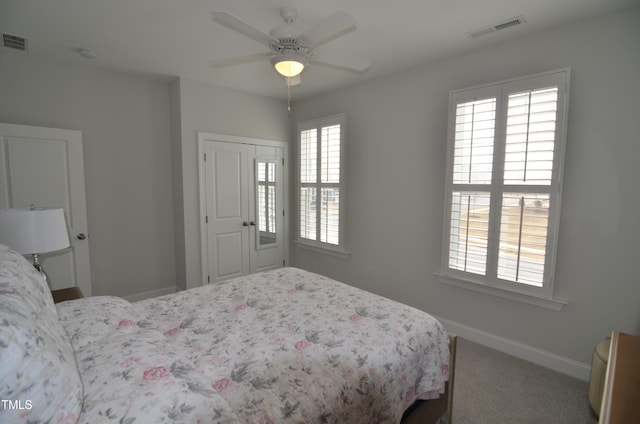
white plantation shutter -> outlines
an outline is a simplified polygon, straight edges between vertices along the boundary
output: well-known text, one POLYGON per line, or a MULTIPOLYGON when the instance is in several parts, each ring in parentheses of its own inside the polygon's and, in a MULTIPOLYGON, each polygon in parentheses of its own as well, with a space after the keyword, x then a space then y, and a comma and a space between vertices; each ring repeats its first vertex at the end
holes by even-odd
POLYGON ((315 183, 317 180, 317 130, 314 129, 308 130, 300 132, 300 181, 303 183, 315 183))
POLYGON ((452 208, 450 228, 449 267, 463 271, 482 275, 486 274, 486 262, 488 254, 488 240, 490 193, 486 192, 463 192, 455 191, 452 196, 452 208))
POLYGON ((549 198, 548 194, 505 193, 502 200, 502 207, 500 231, 498 269, 498 278, 521 283, 542 287, 543 282, 548 230, 549 198))
POLYGON ((454 269, 482 275, 486 273, 486 263, 488 252, 488 241, 490 193, 486 191, 473 191, 474 187, 481 190, 487 190, 491 184, 492 176, 496 106, 496 98, 487 98, 456 104, 455 133, 453 151, 453 185, 457 190, 452 192, 451 205, 449 260, 449 266, 454 269))
POLYGON ((321 179, 323 183, 340 183, 340 155, 341 125, 333 125, 331 126, 321 128, 321 142, 322 146, 321 151, 321 179))
POLYGON ((300 179, 301 187, 299 197, 299 208, 300 212, 299 223, 299 237, 311 240, 316 240, 316 217, 317 213, 316 208, 317 156, 317 129, 311 129, 300 132, 300 179))
POLYGON ((553 179, 554 152, 556 147, 556 129, 558 86, 513 93, 508 96, 505 146, 504 177, 504 186, 526 185, 529 191, 520 193, 508 192, 503 195, 502 206, 498 266, 498 278, 539 287, 543 287, 547 248, 550 196, 550 190, 553 179))
POLYGON ((452 92, 450 109, 452 114, 449 131, 449 160, 448 164, 445 233, 443 252, 443 272, 445 276, 547 298, 552 294, 564 143, 569 70, 562 70, 482 87, 452 92))
POLYGON ((300 232, 299 236, 302 238, 312 240, 316 240, 316 192, 315 188, 309 187, 302 187, 300 193, 300 232))
POLYGON ((555 142, 555 134, 557 103, 557 86, 545 89, 528 91, 509 95, 507 114, 505 162, 504 180, 505 184, 538 184, 551 185, 552 176, 555 142))
POLYGON ((453 179, 455 183, 475 183, 490 184, 492 173, 496 104, 496 98, 467 102, 457 105, 456 113, 453 179))
POLYGON ((300 149, 299 213, 299 242, 332 249, 342 250, 342 223, 343 208, 340 202, 343 182, 341 177, 343 158, 344 116, 341 115, 324 119, 305 122, 298 124, 300 149))

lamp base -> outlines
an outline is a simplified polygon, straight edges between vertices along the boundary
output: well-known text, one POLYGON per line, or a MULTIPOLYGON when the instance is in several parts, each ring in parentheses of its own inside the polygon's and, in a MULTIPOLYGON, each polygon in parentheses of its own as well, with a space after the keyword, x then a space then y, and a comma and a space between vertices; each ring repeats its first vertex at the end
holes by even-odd
POLYGON ((33 265, 36 270, 40 273, 44 280, 51 289, 51 286, 49 282, 48 277, 42 266, 39 261, 39 254, 32 254, 33 260, 33 265))

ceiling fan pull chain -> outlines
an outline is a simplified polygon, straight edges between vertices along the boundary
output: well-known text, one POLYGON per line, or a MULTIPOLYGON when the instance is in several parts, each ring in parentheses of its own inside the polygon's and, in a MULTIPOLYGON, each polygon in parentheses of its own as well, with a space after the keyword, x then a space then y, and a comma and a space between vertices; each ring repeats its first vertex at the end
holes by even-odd
POLYGON ((286 77, 287 83, 288 102, 288 110, 290 113, 291 109, 291 92, 290 81, 290 77, 286 77))

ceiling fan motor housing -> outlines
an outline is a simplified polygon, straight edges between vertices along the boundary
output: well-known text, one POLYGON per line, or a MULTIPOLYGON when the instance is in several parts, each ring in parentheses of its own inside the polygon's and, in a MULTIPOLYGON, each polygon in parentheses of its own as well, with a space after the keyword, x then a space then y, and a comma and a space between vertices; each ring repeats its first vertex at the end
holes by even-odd
POLYGON ((309 45, 301 37, 303 30, 293 25, 287 24, 273 29, 269 34, 280 42, 271 44, 272 51, 277 54, 289 54, 306 55, 309 49, 309 45))

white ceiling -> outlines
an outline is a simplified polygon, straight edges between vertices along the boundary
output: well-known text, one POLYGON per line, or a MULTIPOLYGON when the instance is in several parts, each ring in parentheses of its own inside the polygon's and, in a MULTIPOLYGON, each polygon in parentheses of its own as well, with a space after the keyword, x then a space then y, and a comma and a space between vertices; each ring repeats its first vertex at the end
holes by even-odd
POLYGON ((12 60, 20 55, 41 55, 60 60, 82 63, 92 66, 163 76, 178 76, 230 87, 257 94, 277 98, 287 98, 286 82, 272 70, 268 61, 243 64, 228 68, 214 69, 209 66, 210 60, 262 52, 266 50, 262 45, 211 21, 212 10, 226 11, 266 32, 282 23, 278 10, 285 4, 293 5, 298 11, 297 26, 306 30, 338 10, 354 14, 358 29, 317 49, 331 54, 352 55, 370 59, 370 71, 363 76, 311 65, 302 75, 302 85, 292 88, 293 101, 446 57, 540 31, 640 4, 640 0, 316 0, 0 0, 0 32, 25 37, 28 41, 28 53, 16 52, 0 47, 0 59, 12 60), (522 14, 527 23, 472 40, 464 34, 499 22, 522 14), (82 58, 76 51, 82 48, 93 50, 98 57, 91 60, 82 58))

